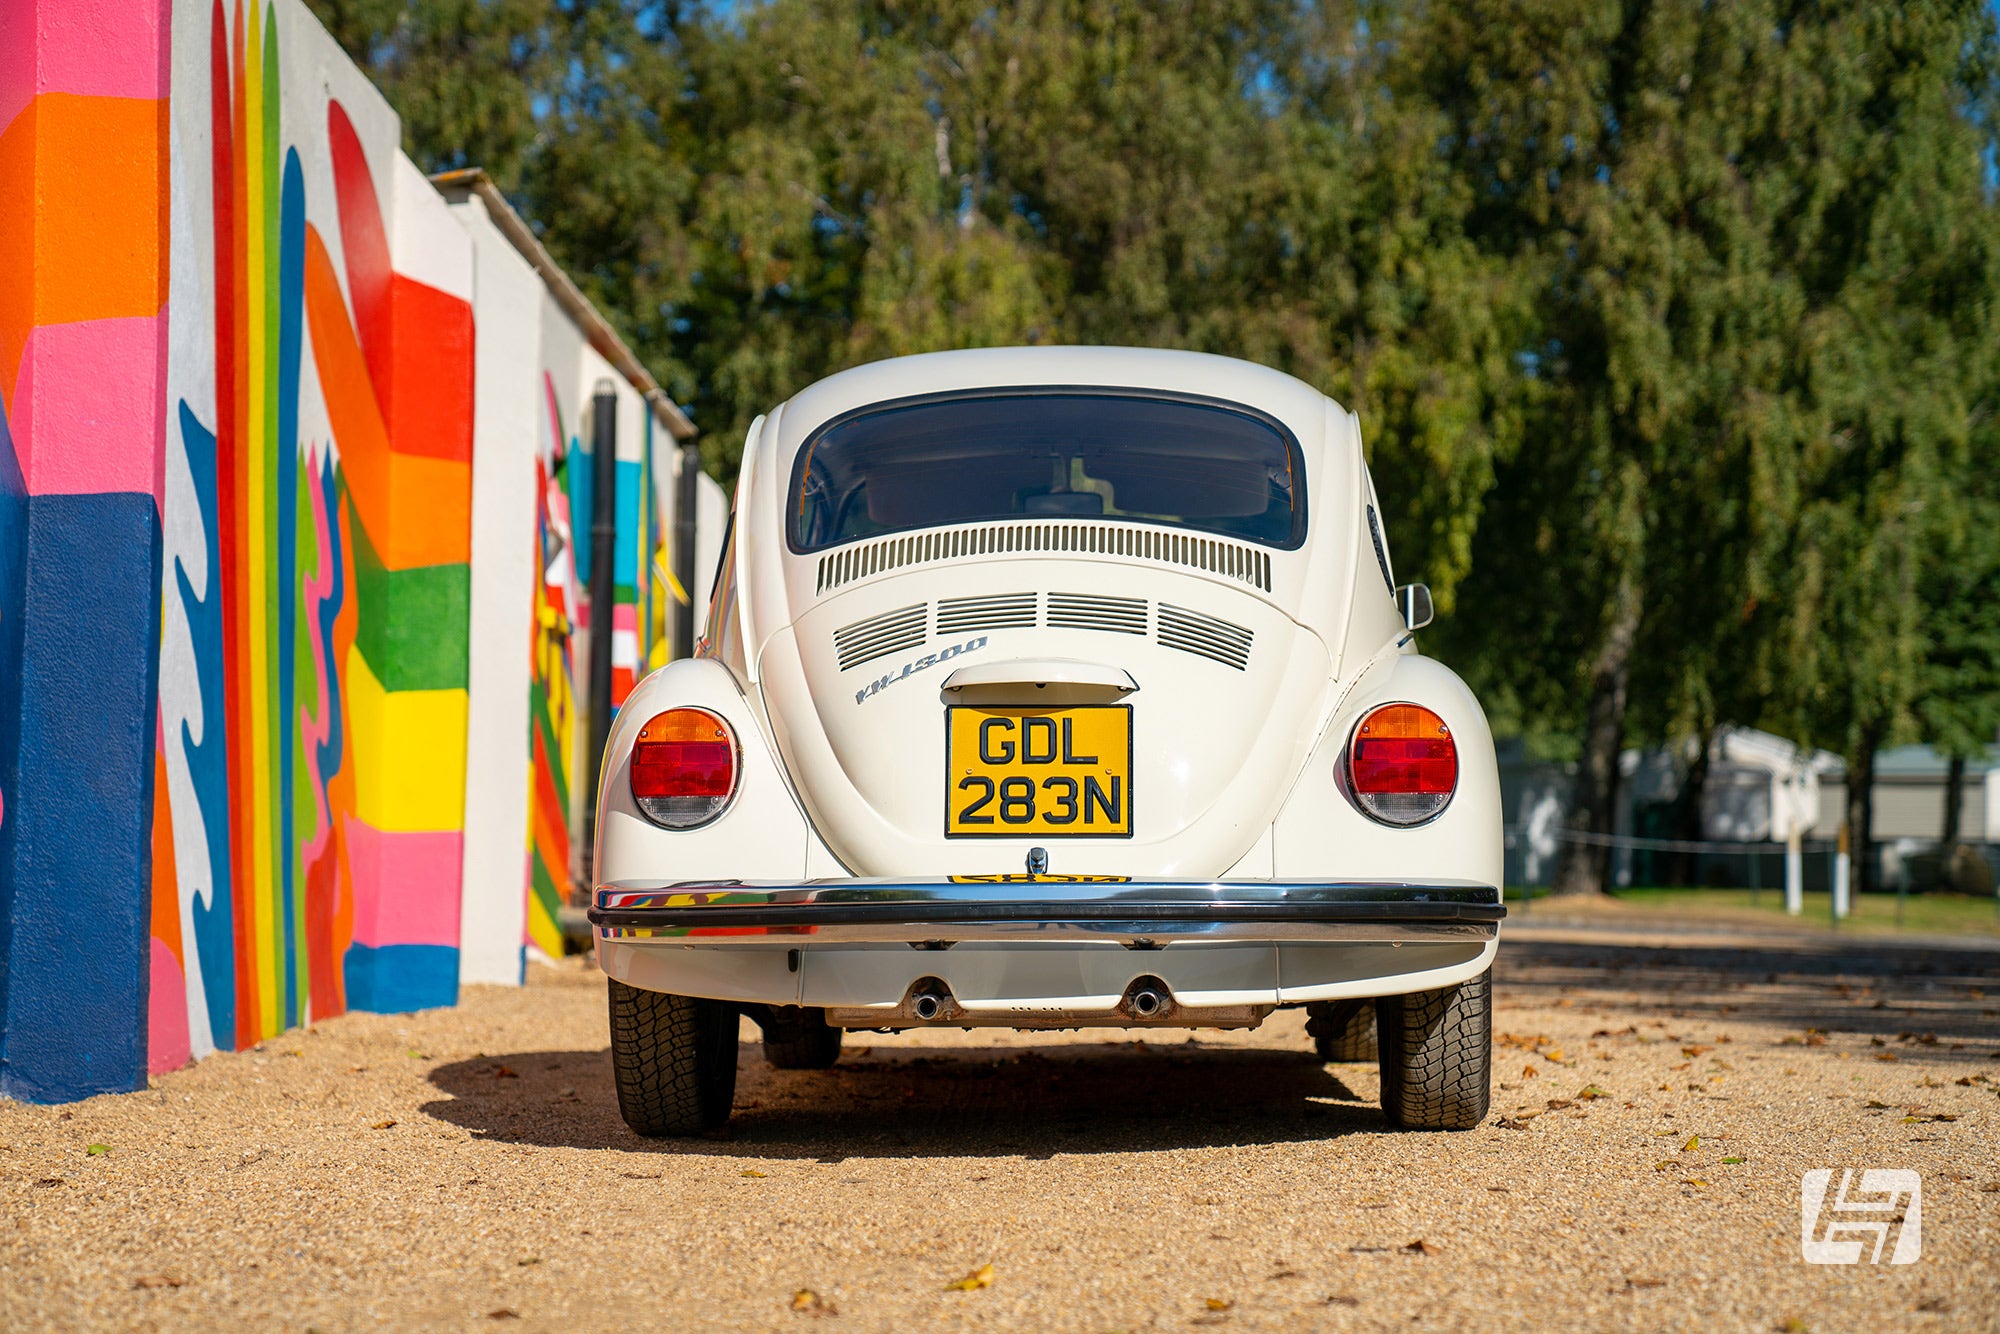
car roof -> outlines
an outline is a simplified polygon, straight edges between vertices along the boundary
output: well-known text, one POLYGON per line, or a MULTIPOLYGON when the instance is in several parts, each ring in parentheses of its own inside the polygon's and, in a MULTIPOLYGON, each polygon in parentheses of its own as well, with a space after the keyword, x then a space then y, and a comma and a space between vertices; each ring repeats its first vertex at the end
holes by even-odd
POLYGON ((1309 475, 1319 470, 1327 442, 1326 417, 1332 401, 1308 384, 1282 372, 1237 358, 1190 351, 1112 347, 1041 346, 957 350, 886 359, 840 372, 804 389, 785 404, 772 461, 787 478, 799 448, 816 429, 837 416, 875 403, 962 390, 1005 388, 1123 388, 1196 395, 1242 404, 1268 413, 1289 427, 1300 441, 1309 475))

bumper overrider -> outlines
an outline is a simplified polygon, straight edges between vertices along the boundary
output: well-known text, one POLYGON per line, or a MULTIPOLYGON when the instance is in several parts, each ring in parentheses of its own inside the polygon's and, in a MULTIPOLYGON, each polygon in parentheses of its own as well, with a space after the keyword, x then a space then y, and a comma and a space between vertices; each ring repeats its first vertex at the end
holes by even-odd
POLYGON ((788 883, 756 881, 616 882, 597 886, 587 916, 600 940, 637 943, 652 939, 724 943, 781 937, 833 943, 1114 942, 1139 949, 1184 942, 1468 942, 1494 939, 1507 912, 1495 887, 1468 881, 1190 880, 1015 875, 942 878, 834 879, 788 883))

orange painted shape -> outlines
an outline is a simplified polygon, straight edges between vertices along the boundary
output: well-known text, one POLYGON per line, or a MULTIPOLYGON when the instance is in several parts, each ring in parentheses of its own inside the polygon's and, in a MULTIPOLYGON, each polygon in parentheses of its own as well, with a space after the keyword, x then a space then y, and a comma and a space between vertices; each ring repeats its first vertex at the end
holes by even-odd
POLYGON ((0 197, 10 216, 0 231, 0 393, 11 398, 22 351, 33 326, 108 318, 157 315, 166 299, 168 274, 168 105, 165 100, 100 97, 54 92, 39 94, 0 134, 0 197))
POLYGON ((393 365, 388 410, 390 443, 395 452, 470 463, 472 444, 474 367, 473 356, 474 323, 472 308, 468 302, 399 273, 392 276, 393 365))
POLYGON ((392 570, 466 562, 469 558, 470 508, 470 463, 392 452, 385 422, 374 394, 367 363, 347 313, 331 258, 315 227, 307 226, 304 280, 305 302, 317 369, 347 487, 361 523, 385 566, 392 570))

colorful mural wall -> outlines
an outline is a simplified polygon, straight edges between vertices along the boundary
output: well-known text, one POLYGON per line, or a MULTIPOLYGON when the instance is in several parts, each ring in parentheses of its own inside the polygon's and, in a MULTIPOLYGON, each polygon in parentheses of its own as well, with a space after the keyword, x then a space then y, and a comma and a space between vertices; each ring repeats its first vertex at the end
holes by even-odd
MULTIPOLYGON (((398 118, 298 0, 0 0, 0 1094, 52 1102, 141 1086, 154 1073, 351 1009, 395 1011, 453 1003, 463 981, 520 983, 529 952, 562 950, 558 916, 580 874, 588 557, 591 390, 609 381, 618 418, 616 696, 660 656, 660 509, 690 427, 497 195, 488 215, 432 186, 400 152, 398 118)), ((720 490, 706 482, 703 542, 722 520, 720 490)))
POLYGON ((169 292, 164 233, 168 192, 164 10, 106 0, 0 0, 0 1093, 57 1101, 144 1079, 147 814, 153 779, 153 650, 160 565, 159 489, 164 390, 159 373, 169 292))
POLYGON ((154 820, 151 1067, 169 1068, 213 1048, 242 1047, 296 1024, 358 1008, 398 1011, 456 998, 460 841, 463 815, 473 339, 470 244, 424 181, 399 158, 396 117, 296 4, 176 0, 174 79, 174 273, 185 276, 170 349, 158 778, 154 820))

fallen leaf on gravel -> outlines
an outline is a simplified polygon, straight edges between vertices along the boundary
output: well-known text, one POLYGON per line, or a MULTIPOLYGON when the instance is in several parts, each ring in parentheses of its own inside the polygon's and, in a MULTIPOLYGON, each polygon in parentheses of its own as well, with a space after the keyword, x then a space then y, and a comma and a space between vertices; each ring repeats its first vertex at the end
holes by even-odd
POLYGON ((1581 1089, 1576 1096, 1580 1100, 1593 1100, 1611 1096, 1606 1091, 1594 1084, 1590 1084, 1581 1089))
POLYGON ((517 1266, 522 1267, 537 1265, 541 1263, 540 1257, 536 1256, 529 1256, 521 1259, 517 1261, 517 1266))
POLYGON ((1523 1068, 1523 1078, 1529 1078, 1538 1077, 1539 1072, 1535 1066, 1530 1065, 1523 1068))
POLYGON ((373 1123, 371 1128, 378 1130, 385 1130, 393 1127, 399 1123, 394 1119, 384 1119, 384 1120, 373 1123))
POLYGON ((1956 1115, 1943 1113, 1917 1114, 1906 1115, 1902 1120, 1903 1124, 1949 1123, 1958 1120, 1956 1115))
POLYGON ((1408 1243, 1403 1249, 1408 1252, 1417 1253, 1427 1256, 1438 1254, 1441 1248, 1423 1239, 1417 1239, 1408 1243))
POLYGON ((37 1187, 42 1188, 50 1188, 60 1186, 65 1183, 65 1179, 60 1177, 40 1178, 36 1183, 37 1187))
POLYGON ((176 1274, 161 1273, 138 1276, 133 1282, 133 1289, 179 1288, 185 1285, 185 1279, 176 1274))
POLYGON ((1627 1290, 1657 1288, 1665 1285, 1666 1280, 1654 1277, 1628 1277, 1625 1281, 1627 1290))
POLYGON ((1515 1130, 1524 1130, 1528 1128, 1531 1117, 1512 1117, 1502 1116, 1496 1120, 1495 1124, 1500 1128, 1515 1130))
POLYGON ((1682 1047, 1683 1055, 1691 1059, 1702 1055, 1712 1050, 1712 1047, 1701 1045, 1691 1045, 1682 1047))
POLYGON ((963 1278, 946 1285, 946 1290, 972 1291, 991 1287, 996 1276, 995 1266, 991 1263, 987 1263, 963 1278))
POLYGON ((516 1319, 520 1318, 517 1310, 502 1307, 491 1311, 487 1313, 487 1318, 495 1320, 516 1319))
POLYGON ((1949 1303, 1942 1297, 1931 1297, 1919 1303, 1915 1309, 1920 1312, 1945 1314, 1951 1310, 1949 1303))
POLYGON ((495 1069, 494 1074, 494 1079, 513 1078, 519 1078, 517 1072, 513 1071, 509 1066, 502 1064, 495 1069))
POLYGON ((753 1178, 760 1179, 767 1178, 769 1174, 756 1169, 743 1169, 740 1174, 743 1178, 753 1178))
POLYGON ((1654 1164, 1654 1171, 1664 1171, 1672 1169, 1675 1165, 1672 1161, 1661 1161, 1654 1164))
POLYGON ((790 1309, 796 1312, 817 1316, 829 1316, 838 1314, 838 1307, 812 1290, 802 1288, 795 1292, 790 1304, 790 1309))
POLYGON ((1234 1304, 1232 1300, 1211 1297, 1205 1299, 1205 1306, 1212 1311, 1224 1311, 1230 1309, 1234 1304))
POLYGON ((1699 1146, 1699 1140, 1698 1136, 1691 1136, 1682 1147, 1681 1151, 1685 1153, 1695 1151, 1699 1146))
POLYGON ((1283 1279, 1296 1278, 1301 1277, 1300 1272, 1292 1269, 1282 1269, 1270 1275, 1268 1281, 1274 1281, 1283 1279))
POLYGON ((86 1150, 87 1156, 101 1156, 110 1154, 111 1148, 108 1144, 98 1143, 93 1143, 87 1146, 86 1150))
POLYGON ((1865 1105, 1865 1109, 1870 1110, 1885 1110, 1892 1109, 1892 1105, 1876 1100, 1869 1100, 1865 1105))
POLYGON ((1898 1054, 1893 1051, 1882 1051, 1874 1054, 1874 1059, 1885 1062, 1895 1062, 1899 1060, 1898 1054))
POLYGON ((1697 1187, 1706 1187, 1709 1183, 1704 1180, 1691 1178, 1684 1179, 1682 1184, 1697 1187))
POLYGON ((1349 1307, 1358 1307, 1361 1299, 1349 1294, 1330 1294, 1323 1301, 1328 1305, 1337 1305, 1349 1307))
POLYGON ((1545 1059, 1552 1062, 1562 1062, 1565 1058, 1562 1048, 1554 1048, 1542 1054, 1545 1059))
POLYGON ((1576 1105, 1571 1099, 1556 1098, 1547 1100, 1547 1109, 1552 1111, 1566 1109, 1576 1105))
POLYGON ((1733 1157, 1725 1157, 1720 1161, 1725 1165, 1733 1165, 1742 1164, 1745 1160, 1741 1157, 1733 1157))
MULTIPOLYGON (((2000 1182, 1992 1182, 1983 1184, 1980 1188, 1981 1191, 1987 1193, 2000 1193, 2000 1182)), ((49 1184, 45 1182, 43 1184, 49 1184)))

